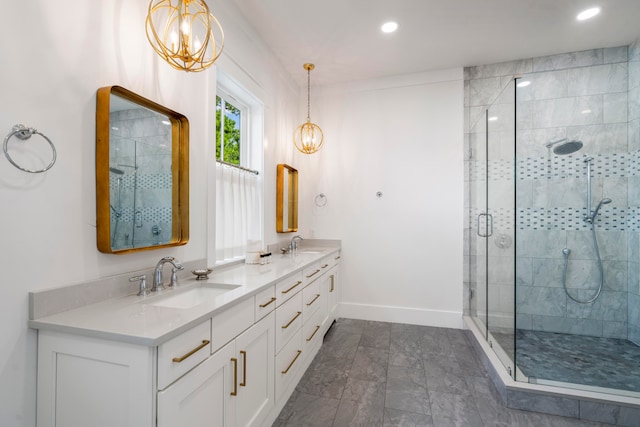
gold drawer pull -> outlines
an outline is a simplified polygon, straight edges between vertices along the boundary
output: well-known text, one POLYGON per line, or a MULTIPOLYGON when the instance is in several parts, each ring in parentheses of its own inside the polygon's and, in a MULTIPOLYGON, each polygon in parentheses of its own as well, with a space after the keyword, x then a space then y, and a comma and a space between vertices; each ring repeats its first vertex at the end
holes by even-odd
POLYGON ((240 353, 243 357, 243 383, 242 381, 239 385, 243 387, 247 386, 246 385, 246 381, 247 361, 247 355, 246 351, 240 351, 240 353))
POLYGON ((287 374, 290 369, 296 361, 302 352, 301 350, 298 350, 296 355, 289 365, 285 370, 281 371, 282 374, 287 374))
POLYGON ((342 259, 341 258, 341 256, 337 256, 333 259, 336 260, 342 259))
POLYGON ((316 328, 313 333, 310 337, 306 339, 307 342, 311 341, 320 328, 320 325, 317 325, 316 328))
POLYGON ((277 298, 273 297, 268 302, 259 305, 260 308, 264 308, 271 304, 272 303, 276 301, 276 299, 277 298))
POLYGON ((331 281, 330 293, 331 292, 333 292, 335 288, 334 285, 334 277, 336 277, 332 275, 331 277, 330 275, 331 281))
POLYGON ((175 357, 171 360, 176 363, 180 363, 189 357, 203 348, 210 344, 210 340, 203 340, 201 344, 197 347, 184 355, 180 357, 175 357))
POLYGON ((313 273, 310 273, 312 274, 305 276, 308 278, 310 278, 322 270, 317 269, 319 270, 317 270, 313 273))
POLYGON ((303 283, 301 281, 297 281, 293 286, 288 289, 284 291, 282 291, 282 294, 285 294, 289 292, 301 284, 303 283))
POLYGON ((329 266, 328 264, 325 264, 320 267, 323 269, 329 266))
POLYGON ((310 302, 305 305, 310 306, 320 297, 320 294, 316 294, 316 295, 310 302))
POLYGON ((299 311, 297 313, 286 325, 282 326, 282 329, 287 329, 302 313, 303 312, 299 311))
POLYGON ((231 358, 231 361, 234 365, 233 369, 234 371, 234 390, 229 394, 232 396, 237 396, 237 362, 238 362, 236 358, 231 358))

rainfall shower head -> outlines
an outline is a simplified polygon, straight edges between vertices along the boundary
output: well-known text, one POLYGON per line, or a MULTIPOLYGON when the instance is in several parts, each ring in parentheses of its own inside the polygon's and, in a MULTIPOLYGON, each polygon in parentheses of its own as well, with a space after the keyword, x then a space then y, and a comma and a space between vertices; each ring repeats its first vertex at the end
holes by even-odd
POLYGON ((547 149, 553 147, 553 153, 557 155, 565 155, 574 153, 581 149, 583 145, 582 141, 575 140, 571 140, 564 138, 559 140, 550 142, 546 145, 547 149))
POLYGON ((109 168, 110 172, 111 172, 117 175, 123 175, 124 173, 124 171, 120 169, 113 167, 111 167, 109 168))

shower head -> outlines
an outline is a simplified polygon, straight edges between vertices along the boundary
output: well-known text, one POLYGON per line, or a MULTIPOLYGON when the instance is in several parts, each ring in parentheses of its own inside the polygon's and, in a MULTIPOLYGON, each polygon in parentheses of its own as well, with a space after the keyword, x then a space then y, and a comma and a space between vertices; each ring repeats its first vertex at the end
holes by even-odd
POLYGON ((124 171, 120 169, 113 167, 111 167, 109 168, 110 172, 111 172, 117 175, 123 175, 124 173, 124 171))
POLYGON ((590 218, 588 217, 588 222, 594 223, 595 219, 598 215, 599 211, 603 205, 608 204, 612 202, 612 199, 608 198, 603 198, 598 204, 596 208, 591 214, 590 218))
POLYGON ((553 147, 553 153, 557 155, 565 155, 574 153, 581 149, 583 145, 582 141, 574 140, 569 140, 568 138, 564 138, 559 140, 550 142, 546 145, 547 149, 553 147))

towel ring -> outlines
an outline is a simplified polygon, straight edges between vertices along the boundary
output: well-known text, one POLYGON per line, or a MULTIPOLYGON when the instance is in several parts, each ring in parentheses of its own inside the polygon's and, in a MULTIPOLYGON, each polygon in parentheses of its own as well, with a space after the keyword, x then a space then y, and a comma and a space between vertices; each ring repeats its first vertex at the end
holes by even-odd
POLYGON ((51 140, 46 136, 34 128, 28 127, 21 124, 17 124, 12 127, 12 132, 7 135, 4 139, 3 150, 6 157, 13 166, 25 172, 32 173, 41 173, 50 169, 55 163, 57 155, 55 147, 51 140), (33 134, 38 134, 48 142, 52 150, 52 160, 47 166, 39 170, 32 170, 24 168, 16 163, 10 156, 7 149, 9 140, 14 136, 21 140, 28 140, 33 134))
POLYGON ((321 207, 325 206, 327 203, 327 197, 322 192, 315 197, 315 202, 316 206, 321 207))

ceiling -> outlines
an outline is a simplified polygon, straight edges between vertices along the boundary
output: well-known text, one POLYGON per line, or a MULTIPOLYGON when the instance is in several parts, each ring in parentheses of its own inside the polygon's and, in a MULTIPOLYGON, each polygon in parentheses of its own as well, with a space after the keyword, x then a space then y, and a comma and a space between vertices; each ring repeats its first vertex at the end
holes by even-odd
POLYGON ((637 24, 640 13, 640 0, 234 0, 248 21, 252 24, 300 87, 306 86, 306 72, 302 67, 306 61, 317 65, 311 76, 313 86, 463 66, 480 65, 525 58, 597 48, 627 45, 640 37, 640 29, 637 24), (602 13, 590 21, 578 22, 575 18, 579 12, 595 5, 602 8, 602 13), (399 23, 399 30, 392 34, 382 34, 380 24, 393 19, 399 23))

